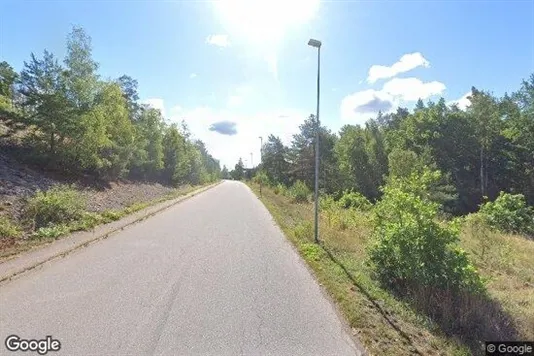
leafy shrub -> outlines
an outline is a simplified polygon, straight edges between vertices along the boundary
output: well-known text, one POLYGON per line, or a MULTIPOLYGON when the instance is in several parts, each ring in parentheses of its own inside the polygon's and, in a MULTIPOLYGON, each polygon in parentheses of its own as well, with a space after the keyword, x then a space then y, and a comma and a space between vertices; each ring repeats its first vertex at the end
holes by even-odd
POLYGON ((288 192, 288 190, 286 186, 281 183, 279 183, 275 186, 274 190, 275 190, 275 194, 278 194, 279 193, 281 195, 287 196, 288 192), (278 191, 278 193, 277 193, 276 191, 278 191))
POLYGON ((305 183, 299 180, 297 180, 290 189, 290 194, 294 201, 294 202, 299 203, 307 202, 308 198, 311 193, 310 189, 307 187, 305 183))
POLYGON ((305 221, 303 222, 298 224, 293 228, 293 232, 296 238, 300 240, 302 239, 305 240, 312 240, 314 235, 314 229, 313 224, 309 221, 305 221))
POLYGON ((332 209, 337 206, 334 197, 331 195, 324 195, 320 197, 319 202, 320 207, 321 211, 326 211, 332 209))
POLYGON ((101 214, 104 220, 108 222, 118 220, 125 214, 119 211, 108 210, 101 213, 101 214))
POLYGON ((80 220, 75 222, 71 227, 70 231, 87 230, 88 230, 106 221, 104 217, 100 214, 93 212, 84 212, 80 220))
POLYGON ((482 205, 479 212, 490 226, 503 232, 518 233, 534 236, 534 208, 526 205, 525 199, 522 194, 512 195, 501 191, 499 195, 495 201, 486 203, 482 205))
POLYGON ((314 243, 305 243, 301 245, 301 250, 304 256, 307 260, 311 260, 316 261, 320 260, 321 253, 321 249, 320 246, 314 243))
POLYGON ((124 210, 126 214, 130 214, 141 210, 145 208, 150 204, 146 202, 136 202, 130 205, 124 210))
POLYGON ((21 231, 19 227, 13 223, 10 219, 4 216, 0 216, 0 238, 16 238, 20 236, 21 235, 21 231))
POLYGON ((45 192, 39 191, 32 197, 28 201, 25 214, 29 218, 33 220, 36 228, 44 227, 50 224, 56 224, 73 222, 82 219, 86 204, 85 197, 72 186, 55 186, 45 192))
POLYGON ((42 227, 37 230, 33 233, 32 237, 41 239, 44 238, 53 239, 70 232, 70 230, 66 225, 62 224, 58 225, 54 225, 47 227, 42 227))
POLYGON ((439 170, 429 168, 425 166, 411 173, 407 176, 394 176, 390 175, 388 179, 390 185, 396 185, 404 191, 413 193, 415 195, 427 200, 438 203, 441 209, 450 210, 450 206, 456 201, 457 195, 455 187, 450 184, 450 177, 442 174, 439 170))
MULTIPOLYGON (((438 205, 413 193, 415 186, 408 189, 402 186, 388 184, 383 190, 384 195, 381 201, 376 204, 374 220, 373 242, 369 248, 370 261, 378 278, 386 285, 400 291, 405 291, 415 286, 423 286, 454 291, 483 292, 484 288, 483 282, 470 262, 466 253, 456 245, 459 239, 459 232, 457 224, 440 224, 435 220, 438 210, 438 205)), ((418 184, 419 179, 412 179, 411 184, 418 184)))
POLYGON ((362 195, 361 193, 353 191, 345 191, 341 197, 338 201, 338 203, 341 207, 346 209, 350 208, 359 209, 357 210, 367 211, 371 209, 372 205, 367 198, 362 195))
POLYGON ((257 184, 269 185, 269 179, 267 175, 264 171, 259 171, 253 178, 253 182, 257 184))

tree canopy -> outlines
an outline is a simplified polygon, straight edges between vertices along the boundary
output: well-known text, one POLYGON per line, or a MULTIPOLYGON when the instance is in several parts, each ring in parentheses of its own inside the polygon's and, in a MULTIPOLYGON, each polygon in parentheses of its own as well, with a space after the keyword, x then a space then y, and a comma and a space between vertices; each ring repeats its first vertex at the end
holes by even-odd
POLYGON ((102 179, 115 179, 123 177, 154 180, 175 184, 200 184, 218 179, 221 173, 219 162, 209 154, 203 142, 192 139, 184 123, 180 127, 175 123, 167 124, 160 111, 139 103, 138 82, 128 75, 122 75, 118 79, 103 80, 98 73, 99 64, 93 59, 91 37, 81 27, 74 27, 66 40, 66 55, 62 62, 52 53, 45 49, 41 57, 32 53, 19 74, 6 62, 0 62, 0 118, 9 131, 3 135, 18 145, 25 145, 32 153, 26 158, 57 169, 76 173, 93 175, 102 179), (21 130, 24 135, 14 135, 21 130))
MULTIPOLYGON (((319 127, 320 145, 320 190, 338 195, 347 190, 358 191, 371 201, 377 201, 382 195, 380 187, 395 178, 406 178, 427 168, 440 172, 440 181, 433 186, 432 197, 443 205, 445 210, 457 214, 472 212, 487 199, 495 199, 501 191, 524 195, 530 205, 534 205, 534 73, 523 82, 517 91, 499 98, 488 92, 473 87, 469 106, 463 111, 456 105, 447 105, 443 97, 436 102, 419 100, 412 112, 403 107, 389 114, 380 113, 364 125, 345 125, 336 135, 324 127, 319 127)), ((315 118, 312 114, 302 125, 289 146, 285 146, 279 138, 271 135, 263 147, 263 159, 261 167, 272 183, 290 185, 297 181, 302 181, 312 190, 314 183, 314 150, 316 126, 315 118)))

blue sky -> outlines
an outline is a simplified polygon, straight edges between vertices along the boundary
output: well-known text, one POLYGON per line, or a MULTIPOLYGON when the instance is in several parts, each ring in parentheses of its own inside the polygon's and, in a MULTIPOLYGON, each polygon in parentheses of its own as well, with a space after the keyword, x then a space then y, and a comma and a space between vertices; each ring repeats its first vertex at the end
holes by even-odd
POLYGON ((310 36, 321 40, 321 121, 335 132, 346 123, 361 123, 374 116, 377 109, 394 110, 398 104, 412 108, 418 96, 436 101, 441 95, 449 102, 460 100, 474 86, 500 95, 517 89, 522 79, 534 72, 534 1, 357 1, 277 0, 165 1, 8 1, 0 4, 0 58, 20 70, 32 51, 40 55, 45 48, 62 58, 65 52, 65 38, 73 24, 83 26, 93 39, 93 56, 100 64, 100 74, 105 78, 116 78, 125 73, 138 80, 141 99, 163 110, 168 121, 186 121, 195 137, 205 141, 210 152, 228 166, 233 166, 239 157, 246 158, 250 167, 250 151, 257 165, 259 156, 259 136, 266 138, 269 133, 279 135, 288 143, 304 119, 315 110, 316 50, 306 45, 310 36), (233 130, 220 130, 222 120, 235 123, 233 130))

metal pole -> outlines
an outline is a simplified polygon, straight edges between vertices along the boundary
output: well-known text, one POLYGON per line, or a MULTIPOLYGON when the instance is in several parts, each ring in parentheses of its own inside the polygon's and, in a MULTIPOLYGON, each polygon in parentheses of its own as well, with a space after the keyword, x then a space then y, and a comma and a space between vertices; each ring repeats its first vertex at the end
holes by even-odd
MULTIPOLYGON (((263 145, 262 137, 260 135, 260 167, 262 163, 262 157, 263 157, 262 153, 263 145)), ((263 175, 260 175, 260 197, 262 197, 262 179, 263 175)), ((262 172, 263 171, 263 167, 261 167, 262 172)), ((261 171, 260 173, 262 173, 261 171)))
POLYGON ((319 243, 318 219, 319 197, 319 151, 319 137, 320 123, 319 119, 320 87, 320 47, 318 47, 318 57, 317 80, 317 95, 316 124, 317 124, 316 131, 316 141, 315 164, 315 226, 315 242, 319 243))

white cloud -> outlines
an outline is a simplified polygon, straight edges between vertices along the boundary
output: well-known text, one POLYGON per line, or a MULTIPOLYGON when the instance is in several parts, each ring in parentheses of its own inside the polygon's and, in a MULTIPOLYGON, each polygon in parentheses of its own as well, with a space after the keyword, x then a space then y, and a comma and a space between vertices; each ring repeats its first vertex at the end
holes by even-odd
POLYGON ((434 95, 441 94, 447 87, 442 83, 437 81, 427 82, 426 83, 417 78, 394 78, 384 84, 382 91, 387 93, 404 101, 415 101, 419 99, 426 99, 434 95))
POLYGON ((268 65, 269 71, 272 73, 276 80, 278 80, 278 59, 277 54, 273 52, 266 56, 265 55, 265 59, 268 65))
POLYGON ((170 116, 177 115, 179 115, 183 110, 183 108, 181 106, 177 105, 175 106, 174 106, 169 110, 170 114, 170 116))
POLYGON ((192 79, 197 77, 197 74, 195 73, 191 73, 189 77, 192 79))
POLYGON ((380 111, 387 113, 393 111, 398 104, 391 95, 383 91, 369 90, 360 91, 347 96, 341 101, 341 116, 343 120, 348 121, 354 124, 363 124, 368 120, 376 115, 380 111))
POLYGON ((375 117, 378 112, 387 113, 395 111, 398 106, 421 99, 426 99, 434 95, 442 94, 446 87, 443 83, 437 81, 427 82, 423 82, 417 78, 395 78, 386 82, 381 90, 376 90, 370 89, 359 91, 345 97, 341 103, 341 116, 343 120, 356 124, 362 124, 371 118, 375 117))
POLYGON ((227 104, 229 108, 235 108, 241 106, 242 102, 243 104, 243 99, 241 96, 235 95, 231 95, 228 100, 228 104, 227 104))
POLYGON ((469 91, 460 98, 449 102, 446 104, 450 106, 456 104, 460 110, 466 110, 467 107, 471 105, 471 101, 467 98, 473 94, 471 93, 473 92, 469 91))
POLYGON ((206 39, 206 43, 217 46, 222 47, 226 47, 230 45, 230 43, 228 35, 222 34, 217 34, 215 35, 209 35, 206 39))
POLYGON ((415 53, 406 54, 401 57, 398 62, 394 63, 391 67, 380 65, 374 65, 370 68, 367 80, 369 83, 373 83, 380 79, 384 79, 391 78, 401 73, 407 72, 421 66, 425 67, 429 67, 430 63, 426 60, 420 52, 413 52, 415 53))
POLYGON ((150 98, 141 101, 142 104, 146 104, 155 109, 159 109, 164 118, 166 115, 164 103, 163 99, 159 98, 150 98))

